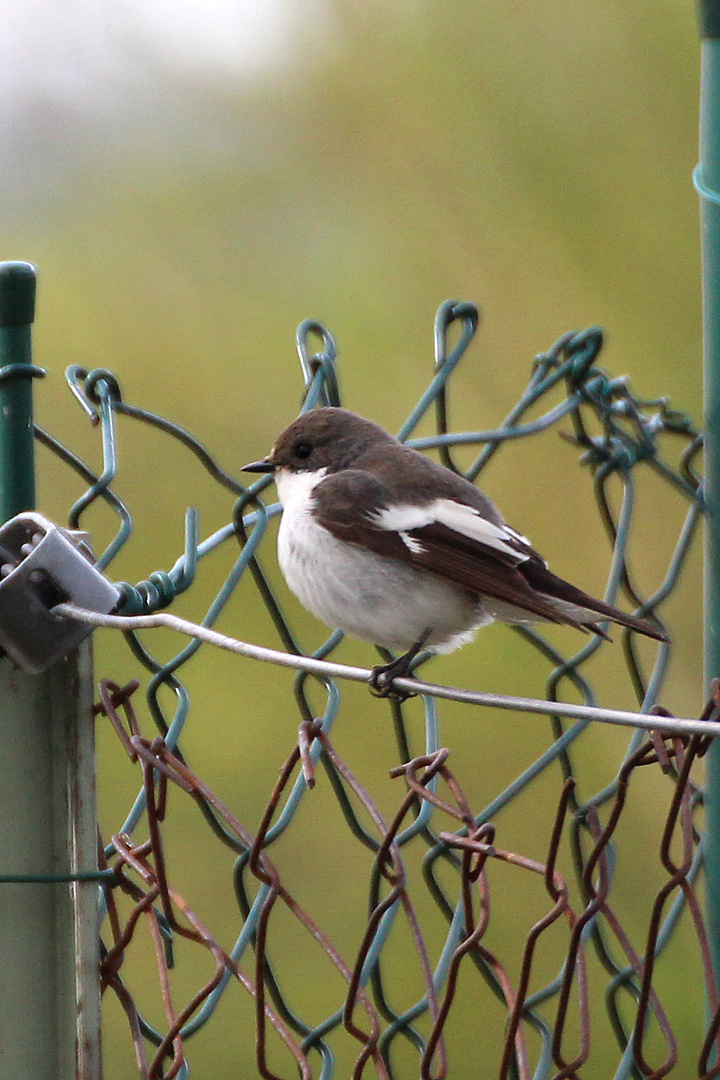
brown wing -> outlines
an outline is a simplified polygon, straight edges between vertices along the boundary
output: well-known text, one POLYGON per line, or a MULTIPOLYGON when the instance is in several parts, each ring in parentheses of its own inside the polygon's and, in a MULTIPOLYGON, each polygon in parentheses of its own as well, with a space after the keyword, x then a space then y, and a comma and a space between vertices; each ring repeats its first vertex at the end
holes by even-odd
POLYGON ((531 547, 520 544, 515 553, 501 550, 436 521, 402 532, 381 527, 378 518, 389 505, 389 493, 376 475, 363 470, 345 470, 327 477, 315 490, 315 511, 321 524, 337 537, 437 575, 474 593, 496 599, 546 620, 605 635, 594 618, 608 619, 661 641, 669 640, 664 633, 646 620, 625 613, 613 606, 593 597, 551 572, 542 559, 531 547), (577 616, 558 606, 557 602, 586 610, 589 617, 577 616))
POLYGON ((471 539, 440 523, 435 522, 403 533, 381 527, 375 518, 387 507, 386 492, 375 476, 362 470, 345 470, 323 480, 314 491, 314 511, 319 523, 338 538, 435 574, 474 593, 493 597, 555 623, 568 623, 582 629, 581 623, 557 611, 549 599, 536 592, 523 575, 520 556, 511 555, 471 539))

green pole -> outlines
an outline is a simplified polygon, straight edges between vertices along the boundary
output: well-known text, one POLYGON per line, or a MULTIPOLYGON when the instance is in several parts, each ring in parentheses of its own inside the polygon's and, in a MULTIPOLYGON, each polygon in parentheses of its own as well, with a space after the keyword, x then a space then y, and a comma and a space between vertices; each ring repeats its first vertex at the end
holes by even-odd
POLYGON ((22 368, 31 366, 31 327, 34 317, 36 277, 34 266, 24 262, 0 262, 0 369, 5 369, 6 374, 0 381, 0 523, 20 513, 35 508, 35 485, 32 386, 32 376, 22 374, 22 368))
MULTIPOLYGON (((705 537, 705 681, 707 687, 712 678, 720 677, 720 0, 701 0, 699 7, 701 55, 700 161, 694 177, 701 196, 704 380, 705 476, 707 507, 705 537)), ((707 877, 706 896, 707 920, 716 981, 720 988, 720 742, 716 741, 707 756, 706 781, 707 877)))
MULTIPOLYGON (((0 659, 0 1077, 16 1080, 100 1080, 100 1008, 97 927, 97 880, 63 881, 51 880, 95 872, 97 865, 97 831, 92 694, 93 683, 90 640, 43 674, 31 675, 17 669, 6 656, 0 659)), ((22 370, 31 364, 31 324, 34 312, 35 271, 28 263, 0 263, 0 521, 34 508, 35 492, 31 375, 22 370)))

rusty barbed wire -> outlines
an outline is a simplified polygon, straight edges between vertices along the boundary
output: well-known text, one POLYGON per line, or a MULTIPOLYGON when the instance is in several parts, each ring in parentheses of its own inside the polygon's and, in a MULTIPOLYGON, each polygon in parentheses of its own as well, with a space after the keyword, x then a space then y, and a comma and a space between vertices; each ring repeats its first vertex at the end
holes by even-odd
MULTIPOLYGON (((525 1034, 534 959, 541 936, 563 916, 568 928, 568 947, 559 989, 553 1043, 556 1080, 575 1076, 589 1055, 591 1025, 584 932, 591 922, 602 920, 631 965, 638 990, 634 1028, 629 1040, 636 1065, 647 1078, 666 1077, 677 1061, 677 1043, 652 981, 663 909, 673 889, 681 889, 693 915, 713 1017, 710 1033, 716 1052, 720 1047, 720 1012, 698 900, 690 875, 694 852, 701 840, 692 824, 691 769, 708 746, 701 736, 683 739, 663 733, 660 715, 657 730, 626 762, 604 827, 593 807, 584 812, 594 844, 586 858, 583 881, 587 898, 583 910, 572 910, 568 884, 556 866, 564 822, 570 813, 574 779, 566 779, 560 794, 545 862, 497 846, 495 827, 478 821, 449 765, 446 747, 393 768, 392 775, 406 780, 406 790, 390 823, 338 753, 319 721, 302 724, 302 734, 283 764, 254 836, 159 737, 144 738, 130 699, 137 685, 122 688, 103 680, 95 713, 108 718, 129 760, 143 771, 149 839, 137 844, 123 833, 112 836, 114 878, 103 883, 113 944, 103 949, 103 986, 115 992, 127 1014, 141 1077, 151 1080, 176 1077, 182 1068, 187 1024, 229 972, 256 1000, 257 1063, 259 1075, 277 1080, 282 1076, 267 1065, 267 1023, 271 1024, 293 1056, 303 1077, 315 1076, 305 1051, 316 1046, 311 1037, 302 1048, 266 1000, 269 924, 279 900, 317 942, 348 984, 341 1020, 348 1033, 362 1045, 351 1075, 361 1077, 369 1060, 382 1080, 393 1074, 379 1047, 382 1017, 365 990, 368 962, 384 915, 399 905, 412 925, 412 935, 422 971, 431 1030, 423 1045, 419 1075, 424 1080, 443 1080, 453 1067, 442 1035, 456 998, 459 969, 465 957, 484 963, 496 976, 509 1017, 498 1078, 532 1076, 525 1034), (347 962, 283 883, 279 870, 267 857, 270 827, 302 758, 316 742, 344 785, 360 802, 377 829, 375 864, 389 890, 369 912, 356 957, 347 962), (247 853, 243 868, 266 887, 256 919, 254 977, 247 975, 169 882, 161 832, 169 810, 168 786, 213 808, 247 853), (656 894, 644 954, 639 955, 610 904, 611 874, 607 858, 608 845, 617 828, 632 779, 639 769, 654 767, 665 776, 674 762, 675 785, 663 831, 660 856, 669 878, 656 894), (440 830, 436 839, 459 854, 457 896, 462 928, 449 968, 442 1000, 437 997, 428 953, 410 895, 412 883, 397 840, 404 821, 415 805, 425 803, 458 822, 458 830, 440 830), (490 865, 497 861, 542 878, 552 906, 529 930, 522 945, 520 973, 515 985, 500 957, 483 943, 490 925, 490 865), (166 1013, 167 1031, 153 1034, 158 1049, 148 1063, 143 1044, 149 1033, 119 972, 144 919, 149 927, 157 964, 159 988, 166 1013), (208 950, 214 959, 213 974, 180 1009, 174 1006, 170 986, 167 941, 178 935, 208 950), (646 1062, 642 1046, 651 1014, 666 1038, 668 1056, 659 1067, 646 1062), (580 1025, 580 1046, 571 1061, 562 1050, 572 986, 576 986, 580 1025), (676 864, 670 852, 673 834, 680 827, 683 859, 676 864), (129 897, 134 907, 123 923, 114 893, 129 897), (353 1019, 357 1006, 361 1006, 371 1027, 367 1031, 353 1019), (437 793, 438 780, 448 791, 446 798, 437 793)), ((718 1076, 717 1067, 707 1068, 710 1047, 703 1047, 698 1076, 718 1076)), ((708 718, 720 708, 718 688, 703 715, 708 718)))

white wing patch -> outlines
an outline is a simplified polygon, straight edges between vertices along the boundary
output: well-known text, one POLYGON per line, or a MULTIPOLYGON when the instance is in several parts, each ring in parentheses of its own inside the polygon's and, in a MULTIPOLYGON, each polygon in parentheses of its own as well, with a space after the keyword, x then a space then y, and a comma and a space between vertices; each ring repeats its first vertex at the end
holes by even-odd
POLYGON ((506 524, 503 526, 507 533, 511 535, 515 540, 524 545, 531 546, 530 541, 523 535, 511 527, 506 524))
POLYGON ((380 511, 375 519, 380 528, 398 532, 406 545, 414 552, 422 551, 422 544, 417 549, 411 545, 420 543, 417 539, 407 536, 407 532, 437 522, 481 544, 515 558, 520 562, 527 561, 531 556, 522 549, 530 547, 529 540, 508 526, 499 526, 485 518, 471 506, 449 499, 442 498, 424 506, 400 505, 380 511))
POLYGON ((414 537, 409 536, 407 532, 401 530, 398 535, 409 550, 414 554, 421 554, 426 550, 421 541, 414 537))
POLYGON ((401 533, 408 530, 420 528, 433 522, 436 518, 433 509, 434 503, 423 507, 399 504, 392 507, 382 509, 373 517, 378 526, 388 531, 395 531, 401 533))

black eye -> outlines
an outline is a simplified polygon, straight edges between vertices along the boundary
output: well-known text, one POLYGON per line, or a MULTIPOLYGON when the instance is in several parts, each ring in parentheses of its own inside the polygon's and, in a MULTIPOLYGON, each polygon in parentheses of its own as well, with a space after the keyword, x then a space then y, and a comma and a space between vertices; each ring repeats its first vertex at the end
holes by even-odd
POLYGON ((299 443, 295 445, 294 450, 296 457, 302 460, 309 458, 313 450, 313 446, 308 443, 299 443))

